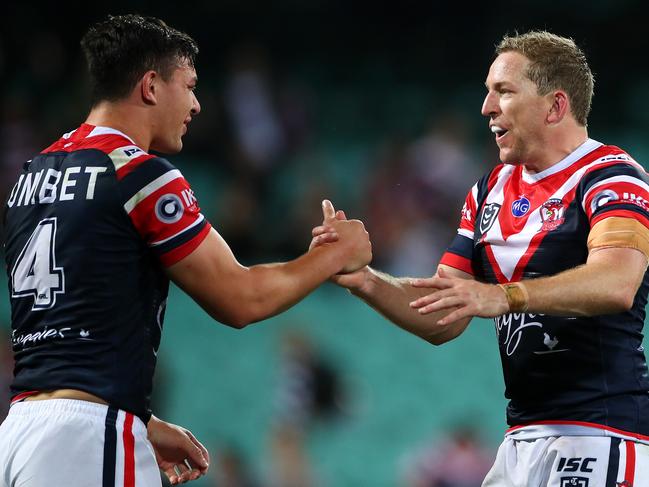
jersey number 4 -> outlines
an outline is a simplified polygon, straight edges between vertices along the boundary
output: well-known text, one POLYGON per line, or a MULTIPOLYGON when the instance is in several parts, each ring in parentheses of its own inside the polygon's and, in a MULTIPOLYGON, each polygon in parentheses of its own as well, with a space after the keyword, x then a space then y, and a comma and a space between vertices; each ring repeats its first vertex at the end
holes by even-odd
POLYGON ((32 310, 42 310, 52 308, 56 301, 56 295, 64 292, 64 268, 56 266, 55 249, 55 240, 57 229, 57 218, 47 218, 39 222, 21 251, 11 273, 12 297, 16 298, 33 296, 34 300, 32 310))

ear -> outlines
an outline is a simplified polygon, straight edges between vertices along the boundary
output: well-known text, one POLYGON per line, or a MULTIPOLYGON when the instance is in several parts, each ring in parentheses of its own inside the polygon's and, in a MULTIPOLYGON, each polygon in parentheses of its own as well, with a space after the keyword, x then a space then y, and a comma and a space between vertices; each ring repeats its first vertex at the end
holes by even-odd
POLYGON ((562 121, 564 117, 570 113, 570 104, 568 96, 564 91, 559 90, 549 94, 551 105, 546 120, 548 124, 556 124, 562 121))
POLYGON ((157 85, 159 81, 159 75, 155 71, 151 70, 145 73, 142 77, 140 81, 140 88, 142 100, 145 104, 153 105, 157 104, 157 98, 156 93, 157 85))

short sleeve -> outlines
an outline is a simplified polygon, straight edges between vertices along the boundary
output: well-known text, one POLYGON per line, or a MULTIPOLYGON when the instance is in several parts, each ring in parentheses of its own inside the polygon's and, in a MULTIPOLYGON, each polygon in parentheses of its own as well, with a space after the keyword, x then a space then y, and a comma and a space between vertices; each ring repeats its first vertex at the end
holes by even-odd
POLYGON ((631 218, 637 220, 649 229, 649 182, 647 175, 641 167, 635 164, 617 164, 605 168, 588 175, 582 200, 582 207, 587 217, 591 228, 601 220, 611 217, 631 218))
POLYGON ((462 209, 459 227, 457 233, 452 242, 440 260, 440 264, 446 265, 468 273, 474 275, 472 263, 473 261, 475 221, 477 216, 478 204, 477 200, 478 188, 477 184, 472 187, 466 198, 462 209))
POLYGON ((207 236, 211 227, 202 214, 194 193, 180 171, 164 158, 155 157, 147 160, 126 174, 118 183, 123 201, 123 207, 141 237, 158 257, 164 266, 171 266, 190 254, 207 236))

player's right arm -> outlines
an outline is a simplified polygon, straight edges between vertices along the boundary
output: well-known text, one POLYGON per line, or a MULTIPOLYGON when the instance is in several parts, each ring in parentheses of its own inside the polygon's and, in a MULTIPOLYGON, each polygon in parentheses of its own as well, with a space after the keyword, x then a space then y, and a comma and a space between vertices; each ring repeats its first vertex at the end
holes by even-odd
MULTIPOLYGON (((438 321, 448 314, 449 310, 428 315, 422 315, 409 304, 427 293, 424 289, 412 287, 410 278, 398 278, 366 266, 362 269, 352 274, 334 276, 332 280, 352 293, 399 327, 435 345, 440 345, 457 337, 467 328, 471 318, 467 318, 442 326, 438 325, 438 321)), ((464 279, 473 279, 473 275, 440 263, 440 267, 448 275, 464 279)))
MULTIPOLYGON (((356 272, 348 274, 337 274, 330 279, 340 286, 347 289, 389 320, 401 328, 435 345, 439 345, 458 337, 467 327, 471 318, 466 318, 444 325, 437 323, 453 310, 446 310, 428 315, 422 315, 409 304, 426 294, 422 288, 413 286, 411 278, 402 277, 398 278, 366 266, 356 272)), ((476 204, 477 186, 474 186, 468 196, 462 212, 462 219, 458 233, 450 249, 444 256, 438 268, 437 276, 440 269, 446 276, 464 279, 473 279, 471 263, 471 253, 473 249, 472 238, 476 204)), ((314 238, 320 238, 326 235, 324 218, 323 226, 314 228, 313 233, 314 238)), ((336 214, 336 219, 345 220, 345 213, 339 210, 336 214)))
POLYGON ((112 152, 111 157, 116 168, 119 192, 124 210, 140 237, 163 267, 170 278, 196 301, 215 319, 225 324, 239 328, 282 312, 300 300, 331 276, 340 272, 353 272, 371 261, 371 243, 362 223, 358 220, 337 221, 330 202, 323 203, 329 230, 338 235, 338 240, 309 250, 306 254, 290 262, 258 265, 249 267, 240 264, 225 241, 203 216, 193 192, 180 171, 164 159, 148 155, 136 147, 126 146, 112 152))
POLYGON ((247 267, 240 264, 223 238, 212 228, 203 242, 191 254, 166 269, 170 278, 196 301, 215 319, 223 323, 239 328, 280 313, 296 303, 337 272, 353 271, 367 264, 371 259, 371 248, 367 234, 360 221, 332 221, 329 226, 338 236, 338 241, 310 249, 307 253, 292 261, 281 263, 263 264, 247 267))

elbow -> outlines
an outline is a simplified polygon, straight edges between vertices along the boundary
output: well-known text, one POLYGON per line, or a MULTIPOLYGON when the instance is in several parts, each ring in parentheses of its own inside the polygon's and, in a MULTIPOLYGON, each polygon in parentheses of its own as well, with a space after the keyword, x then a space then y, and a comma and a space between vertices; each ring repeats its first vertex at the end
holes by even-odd
POLYGON ((626 312, 631 310, 633 306, 635 299, 635 290, 624 288, 619 290, 615 293, 613 293, 613 304, 616 309, 615 312, 621 313, 622 312, 626 312))
POLYGON ((241 311, 235 310, 216 310, 212 309, 207 311, 211 318, 229 327, 240 330, 251 324, 255 321, 245 310, 241 311))
POLYGON ((635 299, 636 290, 630 288, 626 286, 620 286, 599 299, 597 303, 595 303, 591 311, 587 311, 582 315, 591 316, 601 314, 612 314, 623 313, 631 310, 633 306, 635 299))
POLYGON ((249 325, 253 323, 253 321, 248 319, 245 317, 236 317, 238 318, 234 318, 227 321, 223 321, 223 323, 232 328, 239 330, 241 330, 245 328, 249 325))
POLYGON ((433 337, 428 337, 424 338, 427 342, 433 345, 438 346, 442 345, 448 342, 453 339, 451 337, 439 336, 431 336, 433 337))

